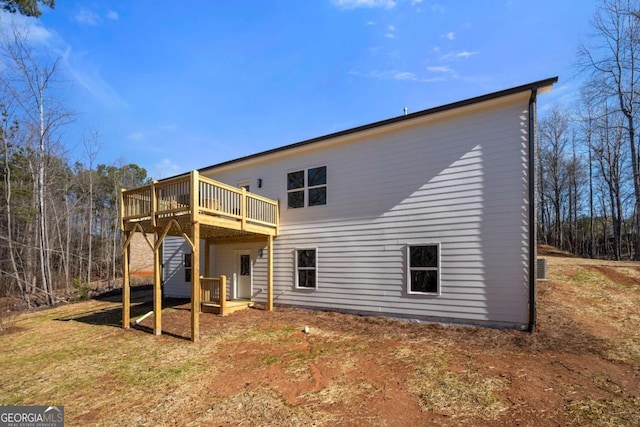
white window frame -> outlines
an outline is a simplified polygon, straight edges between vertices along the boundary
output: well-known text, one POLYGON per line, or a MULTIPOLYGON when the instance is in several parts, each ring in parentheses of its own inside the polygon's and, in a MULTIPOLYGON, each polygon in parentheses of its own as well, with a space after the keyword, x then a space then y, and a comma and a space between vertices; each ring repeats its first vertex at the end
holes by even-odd
POLYGON ((298 169, 287 171, 287 183, 288 181, 288 175, 292 173, 303 172, 303 186, 295 189, 289 189, 287 184, 287 209, 296 209, 311 208, 325 206, 328 204, 328 195, 327 191, 328 183, 328 169, 327 164, 298 169), (325 183, 323 184, 311 186, 309 184, 309 170, 323 167, 325 168, 325 183), (314 189, 318 189, 320 188, 325 188, 325 204, 309 206, 309 192, 314 189), (299 207, 289 207, 289 194, 294 192, 303 192, 303 205, 299 207))
POLYGON ((441 242, 423 242, 421 243, 415 243, 407 244, 405 249, 406 269, 406 290, 408 295, 419 295, 434 296, 441 295, 441 271, 442 267, 441 262, 441 242), (411 253, 410 251, 412 247, 420 247, 423 246, 437 246, 437 267, 411 267, 411 253), (437 288, 436 292, 426 292, 414 291, 411 289, 412 271, 436 271, 436 284, 437 288))
POLYGON ((294 263, 295 285, 295 289, 306 290, 318 290, 318 247, 302 247, 294 249, 294 263), (313 269, 315 270, 315 287, 307 287, 299 285, 299 273, 300 269, 311 270, 312 268, 308 267, 298 267, 298 251, 313 250, 315 254, 315 266, 313 269))

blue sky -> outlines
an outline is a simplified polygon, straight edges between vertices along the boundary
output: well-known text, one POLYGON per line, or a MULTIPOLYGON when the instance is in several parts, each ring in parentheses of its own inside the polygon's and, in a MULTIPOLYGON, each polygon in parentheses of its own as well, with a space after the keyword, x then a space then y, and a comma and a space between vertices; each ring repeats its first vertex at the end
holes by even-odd
MULTIPOLYGON (((64 128, 62 137, 72 160, 83 160, 82 138, 97 130, 99 143, 98 162, 112 164, 121 159, 144 166, 153 178, 161 178, 310 138, 401 115, 405 106, 412 112, 558 75, 560 80, 551 94, 540 96, 541 113, 553 103, 569 104, 581 85, 573 66, 578 43, 588 38, 590 21, 597 1, 519 0, 369 0, 215 1, 195 0, 186 2, 139 0, 88 1, 58 0, 54 10, 46 10, 38 20, 31 19, 33 43, 62 58, 57 95, 75 115, 75 122, 64 128)), ((0 16, 0 26, 9 24, 7 15, 0 16)))

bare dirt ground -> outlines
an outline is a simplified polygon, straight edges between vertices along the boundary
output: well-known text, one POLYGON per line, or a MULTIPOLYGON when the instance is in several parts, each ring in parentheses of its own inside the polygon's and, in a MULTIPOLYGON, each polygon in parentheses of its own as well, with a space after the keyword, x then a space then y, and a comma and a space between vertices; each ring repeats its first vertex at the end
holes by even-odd
MULTIPOLYGON (((0 336, 0 405, 65 405, 67 425, 356 426, 489 425, 590 425, 605 426, 640 425, 640 263, 579 260, 545 247, 538 253, 548 259, 549 280, 538 282, 538 327, 535 333, 406 322, 333 313, 278 308, 272 313, 253 308, 224 317, 201 314, 201 342, 189 343, 190 323, 189 305, 171 304, 163 311, 163 337, 150 335, 151 319, 144 320, 139 328, 126 331, 119 328, 120 306, 116 296, 15 316, 10 333, 0 336)), ((144 292, 137 292, 134 315, 141 315, 150 309, 144 292)))

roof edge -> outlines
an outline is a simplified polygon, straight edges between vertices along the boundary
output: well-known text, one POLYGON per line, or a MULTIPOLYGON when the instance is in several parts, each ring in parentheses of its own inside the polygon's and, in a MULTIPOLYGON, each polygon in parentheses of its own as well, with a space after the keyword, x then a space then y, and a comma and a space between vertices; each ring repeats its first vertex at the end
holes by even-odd
POLYGON ((249 155, 197 169, 201 172, 233 164, 308 145, 323 141, 393 124, 400 122, 405 121, 467 106, 503 97, 518 93, 537 89, 547 88, 550 90, 551 86, 558 81, 558 76, 549 78, 502 90, 431 108, 412 113, 383 120, 336 132, 290 144, 249 155))

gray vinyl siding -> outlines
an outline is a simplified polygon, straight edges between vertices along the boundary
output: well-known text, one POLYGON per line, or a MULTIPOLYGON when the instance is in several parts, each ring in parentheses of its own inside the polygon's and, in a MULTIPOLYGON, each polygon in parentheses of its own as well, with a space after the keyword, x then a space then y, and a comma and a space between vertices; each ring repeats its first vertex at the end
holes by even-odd
MULTIPOLYGON (((188 243, 182 237, 166 237, 162 244, 163 286, 164 296, 179 298, 190 298, 191 294, 191 282, 185 282, 184 254, 192 252, 188 243)), ((201 274, 204 274, 204 251, 200 250, 200 256, 201 274)), ((205 247, 201 241, 201 248, 205 247)))
POLYGON ((185 282, 185 272, 183 260, 184 253, 190 253, 191 250, 183 238, 167 237, 163 242, 162 252, 163 274, 163 286, 164 295, 170 297, 190 297, 191 291, 190 284, 185 282))
MULTIPOLYGON (((276 304, 447 321, 523 328, 528 323, 528 229, 528 92, 457 111, 415 120, 399 126, 379 129, 274 154, 203 172, 207 176, 232 185, 250 178, 252 192, 280 200, 280 234, 274 241, 274 295, 276 304), (407 293, 407 244, 440 243, 440 295, 416 295, 407 293), (287 209, 286 173, 318 166, 327 166, 327 205, 296 209, 287 209), (294 253, 296 248, 317 247, 318 286, 315 290, 295 289, 294 253), (262 180, 263 188, 257 188, 257 178, 262 180)), ((266 237, 265 244, 252 244, 254 300, 264 302, 266 283, 266 237), (257 258, 259 248, 265 248, 263 258, 257 258)), ((217 245, 214 274, 229 274, 233 251, 243 246, 217 245)), ((173 261, 167 260, 170 269, 173 261)))

